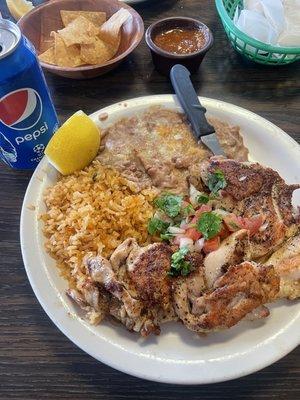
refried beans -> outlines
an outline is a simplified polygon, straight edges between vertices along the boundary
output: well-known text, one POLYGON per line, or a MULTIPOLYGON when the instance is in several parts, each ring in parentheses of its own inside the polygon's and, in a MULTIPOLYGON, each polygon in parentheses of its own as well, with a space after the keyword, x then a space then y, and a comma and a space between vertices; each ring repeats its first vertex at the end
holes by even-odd
MULTIPOLYGON (((103 132, 102 146, 103 150, 99 153, 98 158, 102 164, 117 168, 126 178, 136 183, 138 187, 142 189, 153 185, 163 191, 170 190, 174 192, 183 193, 188 192, 188 181, 197 186, 201 186, 199 175, 199 163, 212 155, 204 145, 198 144, 193 134, 184 114, 163 107, 155 106, 150 108, 145 112, 135 116, 121 119, 112 125, 103 132)), ((217 136, 227 156, 240 161, 247 161, 248 151, 245 147, 238 127, 232 127, 225 123, 215 119, 208 119, 215 128, 217 136)))

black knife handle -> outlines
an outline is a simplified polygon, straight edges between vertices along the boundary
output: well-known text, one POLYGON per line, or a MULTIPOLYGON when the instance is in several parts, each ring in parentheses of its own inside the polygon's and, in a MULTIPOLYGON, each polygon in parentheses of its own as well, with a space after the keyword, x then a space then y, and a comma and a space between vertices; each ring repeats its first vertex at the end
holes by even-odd
POLYGON ((189 120, 197 137, 198 140, 203 136, 214 133, 215 129, 209 124, 205 116, 206 110, 201 104, 191 81, 190 76, 190 72, 183 65, 177 64, 171 69, 170 76, 171 81, 174 89, 179 101, 189 120))

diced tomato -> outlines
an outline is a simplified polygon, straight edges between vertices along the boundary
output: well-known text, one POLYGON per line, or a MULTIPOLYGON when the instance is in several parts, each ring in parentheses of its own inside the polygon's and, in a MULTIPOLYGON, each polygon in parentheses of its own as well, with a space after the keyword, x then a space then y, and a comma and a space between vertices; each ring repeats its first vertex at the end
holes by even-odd
POLYGON ((258 232, 259 229, 262 225, 264 221, 262 216, 260 215, 258 215, 258 216, 250 218, 242 218, 243 224, 244 229, 250 230, 249 231, 251 236, 258 232))
POLYGON ((223 222, 222 224, 221 231, 220 231, 218 236, 220 236, 221 240, 223 240, 227 238, 231 233, 227 227, 223 222))
POLYGON ((196 224, 199 218, 198 216, 194 216, 191 221, 190 220, 189 226, 192 227, 196 226, 196 224))
POLYGON ((202 213, 207 212, 211 212, 212 210, 211 206, 209 205, 204 204, 200 206, 201 207, 197 209, 195 213, 196 217, 199 217, 202 213))
POLYGON ((218 249, 220 245, 220 238, 218 235, 217 237, 207 240, 204 243, 203 249, 205 253, 209 253, 214 251, 218 249))
POLYGON ((193 228, 188 228, 185 233, 185 236, 193 240, 194 241, 195 241, 201 238, 202 235, 197 229, 193 228))
POLYGON ((242 218, 235 215, 236 214, 230 213, 232 214, 225 215, 223 219, 227 227, 230 232, 234 232, 244 228, 242 218))
POLYGON ((263 223, 263 217, 260 215, 250 218, 245 218, 237 216, 234 214, 230 214, 224 217, 224 221, 229 231, 234 232, 238 230, 243 229, 249 230, 250 234, 250 235, 254 235, 259 229, 263 223))

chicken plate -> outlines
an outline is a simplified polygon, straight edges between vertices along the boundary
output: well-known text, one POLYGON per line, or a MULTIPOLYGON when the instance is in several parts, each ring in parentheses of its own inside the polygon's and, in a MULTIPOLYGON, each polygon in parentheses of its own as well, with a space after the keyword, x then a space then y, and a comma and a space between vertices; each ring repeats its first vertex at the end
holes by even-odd
POLYGON ((128 329, 139 333, 143 336, 160 333, 161 324, 170 321, 179 321, 192 332, 203 333, 230 328, 244 319, 266 318, 270 313, 266 305, 281 298, 295 299, 300 297, 300 248, 299 219, 292 205, 292 194, 300 185, 287 185, 277 172, 256 163, 241 162, 221 157, 214 157, 199 164, 197 180, 201 183, 196 187, 190 184, 190 195, 166 192, 154 201, 156 211, 147 226, 153 243, 141 247, 135 238, 128 238, 118 246, 108 259, 99 254, 87 254, 84 263, 86 269, 87 281, 82 291, 71 290, 67 293, 83 309, 88 312, 92 309, 101 310, 103 317, 111 316, 121 322, 128 329))

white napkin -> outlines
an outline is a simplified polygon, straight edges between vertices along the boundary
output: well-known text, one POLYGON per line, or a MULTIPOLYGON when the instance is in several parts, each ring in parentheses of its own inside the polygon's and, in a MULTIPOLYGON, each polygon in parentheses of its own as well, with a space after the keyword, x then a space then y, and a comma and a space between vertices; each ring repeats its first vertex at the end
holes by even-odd
POLYGON ((263 15, 264 13, 262 5, 261 0, 244 0, 244 9, 252 11, 255 11, 262 14, 263 15))
POLYGON ((272 25, 278 33, 279 35, 284 29, 285 25, 285 21, 284 8, 281 0, 261 0, 261 2, 264 14, 266 18, 272 25))
POLYGON ((279 37, 278 44, 282 46, 296 46, 300 47, 300 0, 283 0, 284 11, 285 17, 285 28, 279 37))
POLYGON ((234 19, 234 23, 241 31, 258 40, 267 44, 283 46, 296 46, 300 47, 300 0, 244 0, 244 8, 240 13, 237 7, 234 19))
POLYGON ((276 44, 278 39, 278 34, 277 32, 270 23, 263 15, 256 11, 242 10, 238 19, 236 26, 242 31, 255 39, 265 43, 272 44, 276 44))

